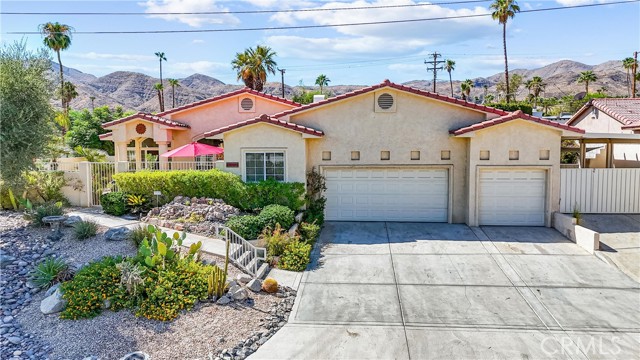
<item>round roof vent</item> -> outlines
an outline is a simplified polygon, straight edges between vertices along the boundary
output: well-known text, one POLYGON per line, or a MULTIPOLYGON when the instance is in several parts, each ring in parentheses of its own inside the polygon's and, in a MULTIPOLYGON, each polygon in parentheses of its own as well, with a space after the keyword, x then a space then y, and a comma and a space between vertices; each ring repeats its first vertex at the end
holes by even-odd
POLYGON ((393 96, 388 93, 383 93, 378 97, 377 101, 378 105, 381 109, 386 110, 390 109, 393 105, 394 101, 393 96))
POLYGON ((240 105, 243 110, 248 111, 252 109, 253 107, 253 100, 250 98, 244 98, 243 100, 242 98, 240 105))

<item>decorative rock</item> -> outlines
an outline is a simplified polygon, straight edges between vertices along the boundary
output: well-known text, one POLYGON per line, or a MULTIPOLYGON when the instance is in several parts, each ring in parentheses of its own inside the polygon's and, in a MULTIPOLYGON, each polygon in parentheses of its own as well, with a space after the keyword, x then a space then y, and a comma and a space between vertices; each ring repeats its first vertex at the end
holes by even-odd
POLYGON ((220 305, 224 305, 228 304, 232 301, 229 297, 225 296, 222 296, 215 302, 220 305))
POLYGON ((12 336, 13 337, 8 337, 7 340, 11 343, 15 345, 21 344, 22 340, 20 337, 12 336))
POLYGON ((290 236, 294 237, 298 231, 299 224, 298 223, 294 223, 289 230, 288 233, 290 236))
POLYGON ((61 287, 61 283, 56 283, 56 284, 52 286, 47 290, 45 294, 45 298, 50 296, 57 290, 61 287))
POLYGON ((252 278, 250 275, 242 273, 241 273, 236 276, 236 281, 241 284, 246 284, 252 280, 252 278))
POLYGON ((260 292, 262 288, 262 281, 259 279, 253 279, 247 284, 247 288, 252 291, 258 293, 256 292, 260 292))
POLYGON ((53 294, 46 298, 42 300, 40 307, 41 312, 46 315, 51 314, 57 313, 61 311, 66 307, 67 301, 62 297, 62 293, 60 289, 56 289, 53 294))
POLYGON ((304 213, 302 212, 298 213, 295 217, 295 220, 297 223, 301 223, 303 218, 304 213))
POLYGON ((120 360, 149 360, 150 358, 151 357, 147 354, 143 352, 139 351, 131 353, 130 353, 121 358, 120 360))
POLYGON ((2 269, 9 265, 10 264, 11 264, 17 259, 14 257, 9 255, 1 254, 0 257, 0 269, 2 269))
POLYGON ((234 300, 243 300, 247 298, 248 297, 248 293, 246 289, 242 288, 239 288, 234 291, 235 292, 230 292, 234 300))
POLYGON ((96 356, 89 356, 87 357, 86 357, 82 360, 98 360, 100 359, 96 356))
POLYGON ((107 241, 123 241, 128 239, 130 231, 128 228, 124 227, 120 227, 118 228, 113 228, 106 231, 104 235, 104 239, 107 241))
POLYGON ((67 227, 72 227, 77 223, 82 221, 82 219, 78 216, 69 216, 62 224, 67 227))
POLYGON ((13 317, 11 316, 5 316, 2 320, 3 323, 7 324, 11 322, 12 320, 13 322, 13 317))
POLYGON ((62 239, 64 235, 59 231, 53 230, 47 237, 48 240, 56 242, 61 240, 62 239))
POLYGON ((103 308, 106 309, 110 309, 111 305, 111 301, 109 299, 105 299, 103 302, 103 308))

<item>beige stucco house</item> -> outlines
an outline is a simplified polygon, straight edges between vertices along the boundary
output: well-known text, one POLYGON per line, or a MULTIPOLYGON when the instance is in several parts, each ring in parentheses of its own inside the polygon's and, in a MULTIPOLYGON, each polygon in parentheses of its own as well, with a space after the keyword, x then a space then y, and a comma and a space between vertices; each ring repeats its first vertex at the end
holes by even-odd
POLYGON ((396 84, 386 80, 379 84, 304 106, 282 99, 245 89, 154 115, 138 114, 106 124, 105 128, 114 130, 104 138, 117 142, 117 158, 126 161, 132 139, 134 155, 144 147, 136 148, 150 138, 159 145, 160 153, 192 141, 207 141, 224 147, 224 170, 239 174, 246 182, 274 178, 281 181, 305 181, 306 173, 314 167, 327 176, 326 219, 340 221, 413 221, 466 223, 470 225, 516 225, 551 226, 551 213, 559 209, 561 139, 582 136, 584 130, 516 112, 512 113, 396 84), (247 113, 247 105, 250 98, 255 111, 247 113), (139 124, 145 124, 145 131, 140 132, 139 124))

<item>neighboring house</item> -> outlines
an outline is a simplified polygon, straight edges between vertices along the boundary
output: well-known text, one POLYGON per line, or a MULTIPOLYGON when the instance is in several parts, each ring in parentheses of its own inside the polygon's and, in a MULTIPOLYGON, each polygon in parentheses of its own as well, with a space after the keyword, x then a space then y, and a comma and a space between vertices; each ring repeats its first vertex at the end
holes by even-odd
POLYGON ((605 98, 603 99, 593 99, 583 106, 566 124, 585 130, 587 134, 582 141, 585 145, 583 167, 590 168, 603 168, 607 167, 626 168, 640 168, 640 98, 605 98), (609 148, 613 148, 612 157, 608 158, 609 148))
MULTIPOLYGON (((379 84, 304 106, 244 89, 156 115, 138 114, 106 124, 114 133, 108 137, 124 149, 131 140, 142 145, 150 135, 157 144, 166 144, 160 153, 174 147, 199 139, 224 146, 225 170, 238 174, 247 182, 272 178, 282 181, 305 181, 306 173, 315 167, 326 176, 326 220, 359 221, 413 221, 466 223, 470 225, 517 225, 550 226, 552 213, 559 209, 561 139, 580 137, 584 131, 576 128, 524 114, 520 111, 512 113, 396 84, 386 80, 379 84), (246 96, 251 96, 256 107, 255 113, 246 113, 242 104, 246 96), (145 125, 145 131, 137 131, 141 124, 145 125)), ((118 151, 119 159, 126 160, 122 155, 123 149, 118 151)))

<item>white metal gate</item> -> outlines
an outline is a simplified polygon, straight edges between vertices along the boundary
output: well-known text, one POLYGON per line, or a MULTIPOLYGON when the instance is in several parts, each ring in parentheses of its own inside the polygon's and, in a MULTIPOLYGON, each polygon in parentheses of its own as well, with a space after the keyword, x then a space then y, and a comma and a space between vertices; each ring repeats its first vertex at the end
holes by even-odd
POLYGON ((608 168, 604 169, 561 169, 561 178, 560 211, 564 213, 570 213, 576 208, 583 213, 640 213, 640 168, 608 168))
POLYGON ((89 166, 88 183, 87 188, 89 191, 89 206, 96 206, 100 205, 100 198, 103 193, 111 191, 117 191, 115 182, 113 180, 113 176, 116 172, 116 163, 112 162, 90 162, 89 166))

